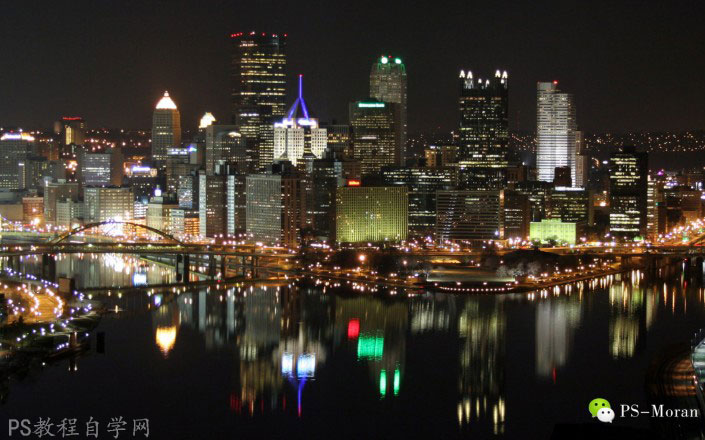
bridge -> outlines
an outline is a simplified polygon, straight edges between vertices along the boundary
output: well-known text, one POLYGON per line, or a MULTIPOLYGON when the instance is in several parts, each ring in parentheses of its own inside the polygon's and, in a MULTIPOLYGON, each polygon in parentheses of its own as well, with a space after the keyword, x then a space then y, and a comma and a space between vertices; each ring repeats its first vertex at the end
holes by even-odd
POLYGON ((19 256, 42 255, 42 277, 55 279, 56 254, 105 254, 166 255, 176 256, 177 281, 189 282, 191 256, 208 256, 209 275, 215 276, 217 262, 216 257, 220 259, 221 273, 225 272, 229 259, 240 259, 243 266, 257 267, 261 259, 272 261, 287 261, 296 257, 296 254, 280 248, 275 248, 270 250, 251 246, 215 244, 186 243, 167 233, 155 228, 137 223, 129 222, 106 221, 90 223, 76 228, 42 242, 32 243, 21 243, 0 245, 0 257, 10 257, 10 266, 18 265, 19 256), (71 240, 83 233, 107 225, 120 225, 148 231, 160 237, 161 241, 125 241, 121 242, 103 241, 114 237, 101 237, 101 241, 79 242, 71 240))

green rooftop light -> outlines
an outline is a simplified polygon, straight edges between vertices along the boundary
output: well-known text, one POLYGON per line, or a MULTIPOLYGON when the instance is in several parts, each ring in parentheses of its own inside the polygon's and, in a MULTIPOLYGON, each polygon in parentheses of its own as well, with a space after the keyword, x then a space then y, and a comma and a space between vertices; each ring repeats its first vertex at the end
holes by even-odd
POLYGON ((396 63, 394 64, 401 64, 402 62, 403 61, 399 58, 395 58, 394 62, 396 63))
POLYGON ((382 56, 380 61, 381 61, 382 64, 387 64, 389 60, 386 56, 382 56))

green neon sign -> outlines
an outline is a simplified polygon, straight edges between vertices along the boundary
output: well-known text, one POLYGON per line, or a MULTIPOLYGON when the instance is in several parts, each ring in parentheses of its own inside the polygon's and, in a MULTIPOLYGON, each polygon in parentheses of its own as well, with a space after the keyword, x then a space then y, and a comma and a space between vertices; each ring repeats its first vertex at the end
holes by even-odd
POLYGON ((380 394, 383 398, 386 394, 387 381, 386 378, 386 371, 382 368, 380 375, 379 386, 380 394))

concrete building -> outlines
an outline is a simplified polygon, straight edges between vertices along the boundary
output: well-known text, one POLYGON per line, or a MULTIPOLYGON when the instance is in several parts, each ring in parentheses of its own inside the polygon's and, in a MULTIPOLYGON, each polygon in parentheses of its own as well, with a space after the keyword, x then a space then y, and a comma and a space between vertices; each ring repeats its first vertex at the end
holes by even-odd
POLYGON ((274 124, 274 147, 273 160, 288 160, 295 166, 306 156, 321 159, 327 147, 327 132, 325 128, 319 128, 318 119, 310 117, 303 95, 302 84, 302 75, 299 75, 299 96, 289 110, 286 117, 274 124))
POLYGON ((361 174, 366 175, 378 174, 382 167, 396 164, 395 156, 396 152, 397 133, 396 126, 398 119, 399 104, 387 103, 377 100, 371 99, 351 103, 349 107, 350 123, 353 131, 352 142, 352 158, 359 160, 361 167, 361 174))
POLYGON ((44 217, 46 223, 53 224, 56 220, 56 209, 57 201, 63 199, 69 199, 75 202, 78 202, 79 192, 79 184, 76 182, 67 182, 62 179, 55 182, 49 181, 45 181, 44 194, 44 217))
MULTIPOLYGON (((645 237, 647 230, 648 162, 648 154, 639 152, 633 147, 623 147, 620 152, 615 152, 610 155, 610 234, 615 237, 632 240, 638 237, 645 237)), ((696 196, 698 208, 702 205, 701 198, 696 196)))
POLYGON ((408 213, 408 225, 410 234, 420 236, 433 234, 436 223, 436 194, 437 190, 451 189, 457 185, 457 168, 398 167, 387 167, 382 169, 382 181, 385 186, 403 186, 407 187, 409 204, 408 213))
POLYGON ((365 187, 358 186, 359 180, 337 189, 336 202, 336 243, 398 242, 406 240, 408 233, 408 191, 405 186, 365 187))
POLYGON ((461 71, 459 79, 460 92, 459 103, 460 118, 458 162, 461 166, 476 168, 506 168, 508 163, 509 120, 508 99, 508 76, 506 71, 497 70, 493 78, 474 78, 472 72, 461 71))
POLYGON ((134 218, 134 194, 132 188, 128 187, 115 187, 107 186, 105 187, 88 187, 84 188, 84 218, 86 223, 110 221, 123 222, 131 222, 134 218))
POLYGON ((283 246, 296 247, 300 242, 302 225, 305 221, 304 204, 304 193, 302 189, 301 178, 284 164, 275 164, 271 173, 247 176, 246 221, 246 230, 247 236, 250 241, 283 246))
POLYGON ((161 168, 165 167, 167 156, 167 149, 170 147, 178 147, 181 143, 181 122, 180 113, 176 105, 169 95, 169 93, 165 91, 164 95, 157 104, 153 114, 151 145, 152 149, 152 159, 157 166, 161 168))
POLYGON ((559 244, 565 243, 570 244, 576 244, 578 235, 578 224, 571 222, 563 222, 559 219, 545 219, 540 222, 531 222, 530 227, 530 238, 532 241, 536 240, 542 243, 546 243, 550 240, 554 240, 559 244))
POLYGON ((503 238, 502 215, 503 195, 501 190, 470 191, 466 190, 445 190, 437 192, 436 199, 437 206, 436 211, 436 240, 440 242, 454 241, 497 240, 503 238))
POLYGON ((273 161, 274 136, 273 124, 286 115, 286 35, 252 32, 239 32, 231 35, 232 47, 231 70, 232 92, 232 110, 233 120, 246 140, 249 173, 259 169, 263 169, 273 161))
POLYGON ((406 151, 407 133, 407 74, 405 65, 400 57, 396 57, 381 55, 372 65, 370 75, 370 97, 371 97, 383 102, 397 104, 398 110, 395 115, 396 119, 394 126, 396 140, 395 143, 395 163, 401 166, 405 165, 407 155, 406 151))
POLYGON ((4 188, 14 190, 19 190, 21 186, 22 177, 19 164, 24 162, 33 154, 35 138, 28 133, 22 132, 7 132, 0 136, 0 188, 4 188))
POLYGON ((576 111, 572 94, 562 93, 558 88, 558 81, 551 82, 539 82, 537 86, 537 158, 538 180, 552 182, 554 178, 555 169, 559 167, 570 167, 572 185, 576 185, 578 181, 576 174, 577 132, 576 111))

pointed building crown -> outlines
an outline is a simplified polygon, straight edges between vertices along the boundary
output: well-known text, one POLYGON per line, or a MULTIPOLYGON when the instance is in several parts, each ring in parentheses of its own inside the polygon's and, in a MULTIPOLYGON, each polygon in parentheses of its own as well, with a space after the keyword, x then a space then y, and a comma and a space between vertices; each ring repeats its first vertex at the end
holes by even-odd
POLYGON ((157 104, 155 109, 173 109, 173 110, 177 109, 177 107, 173 100, 170 97, 168 91, 165 91, 163 96, 157 104))

